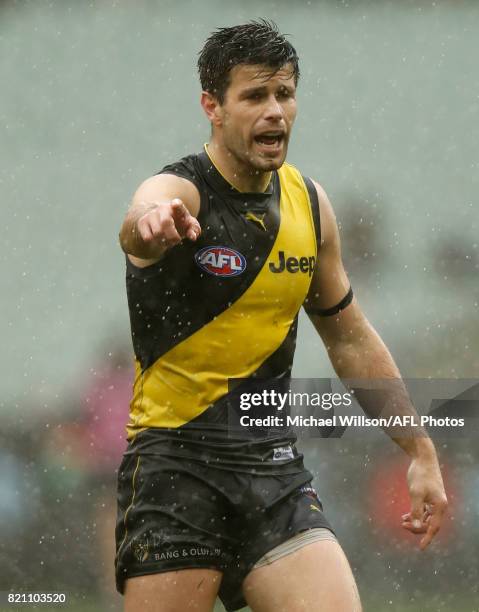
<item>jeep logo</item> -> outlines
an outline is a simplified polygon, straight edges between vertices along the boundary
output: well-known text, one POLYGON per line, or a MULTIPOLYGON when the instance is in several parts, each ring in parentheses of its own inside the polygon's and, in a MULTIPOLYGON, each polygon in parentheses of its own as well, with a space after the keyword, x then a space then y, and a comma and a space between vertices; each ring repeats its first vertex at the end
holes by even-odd
POLYGON ((315 256, 297 258, 293 256, 286 258, 284 251, 279 251, 278 256, 280 260, 276 263, 269 263, 269 268, 272 273, 280 273, 286 270, 288 273, 295 273, 299 271, 303 273, 307 273, 311 277, 314 271, 316 260, 315 256))

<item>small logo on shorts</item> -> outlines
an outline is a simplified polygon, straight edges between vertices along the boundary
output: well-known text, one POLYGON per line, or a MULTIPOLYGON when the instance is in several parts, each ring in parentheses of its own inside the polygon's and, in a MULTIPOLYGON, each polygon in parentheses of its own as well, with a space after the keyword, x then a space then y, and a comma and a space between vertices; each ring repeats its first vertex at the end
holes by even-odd
POLYGON ((305 495, 319 505, 318 507, 310 503, 310 509, 316 511, 321 512, 322 503, 315 489, 310 485, 309 484, 301 486, 299 490, 301 494, 305 495))
POLYGON ((303 494, 307 495, 313 499, 316 500, 318 499, 317 493, 315 489, 312 486, 308 485, 304 485, 300 487, 300 492, 303 494))
POLYGON ((132 551, 137 560, 142 564, 148 558, 149 554, 149 544, 148 539, 141 541, 134 541, 132 544, 132 551))
POLYGON ((274 449, 273 454, 273 461, 275 461, 287 459, 294 459, 294 454, 293 450, 291 446, 286 446, 288 447, 279 447, 274 449))

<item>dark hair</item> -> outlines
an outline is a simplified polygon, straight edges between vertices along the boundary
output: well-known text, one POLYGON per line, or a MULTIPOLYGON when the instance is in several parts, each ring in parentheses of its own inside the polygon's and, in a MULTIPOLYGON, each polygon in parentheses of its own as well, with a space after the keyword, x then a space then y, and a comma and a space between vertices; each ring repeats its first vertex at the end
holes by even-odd
POLYGON ((236 26, 219 28, 210 35, 199 54, 198 68, 202 89, 214 95, 222 105, 224 101, 225 94, 230 82, 229 73, 235 66, 243 64, 266 66, 274 72, 279 71, 287 62, 292 64, 292 73, 297 84, 299 76, 298 56, 294 48, 279 31, 277 25, 273 22, 261 19, 236 26))

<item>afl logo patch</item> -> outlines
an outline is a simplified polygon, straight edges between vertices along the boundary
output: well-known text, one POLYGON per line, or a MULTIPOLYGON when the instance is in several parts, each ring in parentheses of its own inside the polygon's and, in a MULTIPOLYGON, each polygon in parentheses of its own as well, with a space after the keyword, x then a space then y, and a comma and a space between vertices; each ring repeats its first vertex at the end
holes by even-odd
POLYGON ((246 259, 242 254, 235 250, 228 247, 220 246, 214 246, 212 247, 206 247, 197 252, 194 257, 198 266, 210 274, 217 276, 235 276, 241 274, 246 268, 246 259))

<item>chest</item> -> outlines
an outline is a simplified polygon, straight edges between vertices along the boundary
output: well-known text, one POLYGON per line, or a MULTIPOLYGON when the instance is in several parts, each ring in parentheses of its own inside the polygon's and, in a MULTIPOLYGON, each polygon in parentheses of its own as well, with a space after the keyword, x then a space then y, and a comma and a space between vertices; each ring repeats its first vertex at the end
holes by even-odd
POLYGON ((275 202, 270 202, 267 207, 249 206, 242 210, 238 207, 213 202, 201 220, 202 232, 201 238, 192 247, 190 252, 189 277, 208 298, 231 302, 247 292, 252 307, 267 303, 295 307, 307 293, 316 262, 316 243, 307 202, 288 197, 285 193, 275 202))

